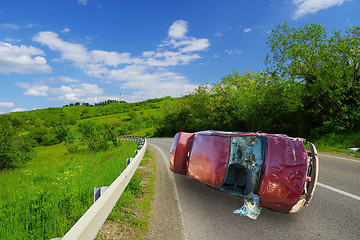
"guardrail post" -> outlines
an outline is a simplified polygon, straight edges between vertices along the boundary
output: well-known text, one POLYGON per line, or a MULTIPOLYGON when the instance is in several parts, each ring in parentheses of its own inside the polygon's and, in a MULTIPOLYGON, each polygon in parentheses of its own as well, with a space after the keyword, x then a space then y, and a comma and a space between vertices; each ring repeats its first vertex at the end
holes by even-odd
POLYGON ((94 201, 95 203, 97 199, 98 200, 99 197, 103 195, 108 188, 108 186, 103 186, 105 187, 94 187, 94 201))
POLYGON ((127 158, 126 162, 127 166, 130 164, 133 159, 134 158, 127 158))

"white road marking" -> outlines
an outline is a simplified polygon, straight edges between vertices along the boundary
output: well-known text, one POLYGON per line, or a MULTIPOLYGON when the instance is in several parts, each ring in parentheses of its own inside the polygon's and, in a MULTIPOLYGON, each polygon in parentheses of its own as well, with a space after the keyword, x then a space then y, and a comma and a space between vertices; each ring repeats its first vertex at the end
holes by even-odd
POLYGON ((329 155, 323 154, 319 154, 320 158, 321 156, 326 157, 327 157, 339 159, 350 161, 356 162, 360 163, 360 160, 357 160, 348 158, 340 157, 329 155))
POLYGON ((157 149, 161 154, 165 163, 167 166, 169 171, 170 171, 169 167, 169 163, 168 158, 164 152, 157 146, 154 144, 149 143, 149 144, 157 149))
POLYGON ((179 199, 177 187, 175 183, 174 175, 173 175, 171 170, 170 170, 168 158, 164 152, 157 146, 154 144, 149 143, 149 145, 150 145, 155 148, 160 152, 167 167, 167 170, 170 178, 172 182, 175 189, 175 200, 176 200, 178 204, 178 210, 180 213, 180 214, 183 230, 185 240, 187 240, 187 235, 185 229, 185 222, 182 211, 180 205, 180 201, 179 199))
POLYGON ((330 186, 323 184, 318 182, 317 185, 323 187, 327 189, 341 194, 352 198, 357 200, 360 201, 360 197, 350 193, 346 192, 330 186))

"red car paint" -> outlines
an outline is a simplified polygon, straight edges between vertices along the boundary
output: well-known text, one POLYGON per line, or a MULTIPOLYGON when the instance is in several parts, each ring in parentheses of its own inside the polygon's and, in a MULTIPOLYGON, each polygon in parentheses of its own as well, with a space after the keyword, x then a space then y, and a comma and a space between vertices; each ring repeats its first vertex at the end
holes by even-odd
POLYGON ((171 149, 170 154, 170 169, 175 173, 186 175, 187 171, 187 164, 188 152, 190 148, 191 141, 194 134, 190 133, 180 132, 175 135, 171 149), (175 158, 176 155, 176 160, 175 158))
POLYGON ((263 175, 258 193, 257 193, 260 197, 260 204, 264 207, 282 212, 288 213, 295 204, 299 201, 303 191, 306 178, 308 157, 302 139, 294 139, 285 137, 267 136, 267 145, 265 157, 265 170, 263 175))
POLYGON ((189 178, 194 179, 216 188, 220 188, 226 172, 227 166, 227 161, 229 154, 230 142, 230 138, 227 138, 216 136, 201 135, 199 134, 194 136, 193 142, 188 163, 188 170, 187 175, 189 178))
POLYGON ((312 153, 312 155, 315 159, 312 173, 308 177, 308 163, 309 157, 304 147, 304 139, 287 137, 286 135, 279 135, 259 133, 247 133, 207 131, 206 132, 190 133, 181 132, 176 134, 170 151, 170 169, 175 173, 186 175, 190 178, 206 184, 219 190, 226 191, 225 183, 230 170, 231 139, 252 136, 264 140, 264 155, 260 173, 253 178, 258 178, 252 189, 254 193, 260 196, 260 203, 263 207, 282 212, 287 213, 302 199, 306 198, 307 205, 310 201, 316 185, 318 170, 318 160, 316 154, 312 153), (310 176, 310 191, 307 195, 305 189, 310 176))

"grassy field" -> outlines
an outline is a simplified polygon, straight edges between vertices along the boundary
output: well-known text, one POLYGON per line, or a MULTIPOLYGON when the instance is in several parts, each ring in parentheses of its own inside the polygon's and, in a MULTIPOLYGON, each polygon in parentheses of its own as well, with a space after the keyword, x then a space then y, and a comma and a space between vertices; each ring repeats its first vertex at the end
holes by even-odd
MULTIPOLYGON (((23 168, 0 172, 0 239, 49 239, 63 236, 93 203, 93 187, 109 186, 123 170, 126 166, 126 157, 132 157, 137 146, 136 142, 122 141, 121 146, 102 152, 91 153, 84 151, 68 154, 63 143, 58 145, 36 148, 37 156, 23 168)), ((125 204, 132 195, 141 189, 139 178, 134 178, 120 201, 125 204)))

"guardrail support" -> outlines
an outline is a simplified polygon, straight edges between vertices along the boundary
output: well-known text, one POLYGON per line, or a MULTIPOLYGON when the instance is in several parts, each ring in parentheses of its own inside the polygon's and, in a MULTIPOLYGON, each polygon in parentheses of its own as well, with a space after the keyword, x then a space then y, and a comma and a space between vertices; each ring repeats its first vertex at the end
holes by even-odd
POLYGON ((133 159, 134 158, 127 158, 126 162, 127 166, 130 164, 133 159))
POLYGON ((103 186, 105 187, 94 187, 94 203, 95 203, 97 199, 98 201, 98 198, 102 196, 109 187, 107 186, 103 186))

